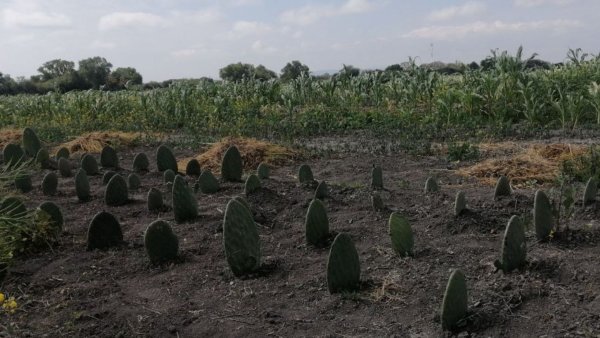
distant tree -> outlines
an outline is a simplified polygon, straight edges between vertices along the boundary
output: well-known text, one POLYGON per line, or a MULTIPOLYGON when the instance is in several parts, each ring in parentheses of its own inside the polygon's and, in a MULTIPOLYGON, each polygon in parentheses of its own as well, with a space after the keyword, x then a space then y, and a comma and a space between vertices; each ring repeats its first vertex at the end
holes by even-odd
POLYGON ((87 84, 90 88, 97 89, 106 84, 109 76, 111 72, 112 64, 108 62, 105 58, 97 56, 95 57, 89 58, 79 61, 79 68, 78 72, 81 77, 87 84))
POLYGON ((338 77, 342 79, 347 79, 358 76, 360 73, 360 69, 351 65, 343 65, 343 67, 337 74, 338 77))
POLYGON ((46 81, 51 80, 75 72, 75 66, 74 62, 60 59, 56 59, 49 61, 45 62, 42 66, 37 69, 41 76, 41 80, 46 81))
POLYGON ((262 65, 258 65, 254 70, 254 78, 265 81, 278 78, 277 77, 278 74, 262 65))
POLYGON ((294 60, 295 61, 288 62, 285 66, 281 71, 280 79, 285 82, 295 79, 299 77, 304 73, 308 75, 310 71, 309 67, 306 65, 301 63, 300 61, 294 60))
POLYGON ((16 94, 17 92, 17 84, 15 80, 10 77, 10 75, 6 74, 2 74, 2 72, 0 72, 0 95, 5 95, 16 94))
POLYGON ((245 78, 250 79, 254 74, 254 66, 250 64, 247 64, 239 62, 239 63, 230 64, 219 70, 219 74, 222 79, 228 81, 236 82, 241 80, 245 78))
POLYGON ((111 72, 107 80, 106 84, 109 90, 118 90, 127 88, 127 86, 132 85, 141 85, 143 81, 141 74, 137 72, 135 68, 128 67, 124 68, 118 68, 111 72))
POLYGON ((478 70, 480 67, 478 63, 474 61, 472 62, 468 65, 468 67, 469 69, 474 70, 478 70))
POLYGON ((400 64, 393 64, 385 68, 385 71, 388 72, 400 72, 404 70, 400 64))

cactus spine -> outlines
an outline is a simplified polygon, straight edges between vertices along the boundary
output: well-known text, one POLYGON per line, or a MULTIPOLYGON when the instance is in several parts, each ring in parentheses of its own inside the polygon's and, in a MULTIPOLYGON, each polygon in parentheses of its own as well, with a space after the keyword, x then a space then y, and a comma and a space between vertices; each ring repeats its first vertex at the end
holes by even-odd
POLYGON ((42 191, 45 196, 51 196, 55 195, 57 191, 58 181, 58 176, 53 172, 48 172, 44 177, 41 184, 42 191))
POLYGON ((179 242, 177 237, 174 233, 171 226, 166 221, 160 220, 156 220, 149 225, 144 234, 144 245, 149 258, 152 263, 155 264, 166 262, 174 259, 177 257, 179 248, 179 242))
POLYGON ((245 194, 248 195, 253 193, 260 189, 261 189, 261 183, 258 177, 254 173, 247 178, 247 179, 245 183, 245 194))
POLYGON ((388 223, 389 229, 389 233, 391 238, 392 246, 393 250, 401 256, 403 257, 408 256, 412 256, 413 252, 414 241, 413 232, 409 222, 405 217, 395 212, 390 215, 388 223))
POLYGON ((509 196, 512 194, 512 190, 510 186, 510 182, 508 178, 507 177, 503 175, 498 180, 496 185, 494 194, 494 198, 497 198, 503 196, 509 196))
POLYGON ((252 216, 248 208, 238 201, 232 198, 227 205, 223 223, 223 234, 224 248, 228 263, 234 275, 239 276, 245 275, 256 271, 260 266, 261 259, 260 244, 260 240, 257 228, 252 216))
POLYGON ((331 294, 346 291, 353 291, 358 289, 360 285, 360 264, 358 254, 351 238, 347 233, 339 233, 334 240, 329 253, 327 264, 327 282, 328 290, 331 294))
POLYGON ((221 171, 221 175, 223 180, 231 182, 242 182, 243 165, 241 156, 237 147, 233 145, 227 149, 224 155, 222 160, 221 171))
POLYGON ((177 224, 196 219, 198 215, 198 203, 192 191, 181 175, 177 175, 174 180, 172 190, 172 198, 174 217, 177 224))
POLYGON ((462 319, 466 317, 468 309, 468 296, 465 277, 461 270, 456 269, 451 274, 446 287, 442 304, 440 317, 443 330, 453 330, 462 319))
POLYGON ((547 240, 550 235, 554 225, 553 209, 549 199, 543 191, 539 190, 535 192, 534 203, 534 223, 536 235, 538 240, 547 240))
POLYGON ((526 243, 525 230, 523 224, 517 216, 512 216, 507 225, 502 242, 501 255, 501 260, 497 260, 493 263, 497 268, 502 270, 505 274, 515 269, 520 268, 525 264, 526 258, 526 243))
POLYGON ((325 206, 319 199, 315 199, 310 203, 305 220, 305 233, 307 244, 315 246, 323 246, 327 241, 329 234, 329 222, 325 206))
POLYGON ((103 168, 112 168, 116 169, 119 168, 119 162, 117 154, 115 150, 115 149, 108 145, 102 149, 102 151, 100 157, 100 162, 103 168))
POLYGON ((106 205, 111 206, 120 206, 126 204, 129 200, 127 183, 123 177, 119 174, 115 174, 109 181, 106 188, 104 197, 106 205))
POLYGON ((100 249, 104 250, 119 245, 123 242, 123 237, 121 227, 119 221, 110 213, 103 211, 95 215, 90 223, 87 234, 87 250, 100 249))
POLYGON ((146 154, 144 153, 139 153, 134 157, 133 164, 133 171, 138 172, 145 172, 149 171, 149 160, 146 154))
POLYGON ((77 172, 75 178, 75 182, 76 194, 80 202, 84 202, 90 200, 91 197, 89 181, 85 170, 81 168, 77 172))
POLYGON ((160 145, 156 151, 156 155, 157 167, 158 171, 162 172, 170 168, 174 173, 178 171, 177 161, 171 149, 165 145, 160 145))

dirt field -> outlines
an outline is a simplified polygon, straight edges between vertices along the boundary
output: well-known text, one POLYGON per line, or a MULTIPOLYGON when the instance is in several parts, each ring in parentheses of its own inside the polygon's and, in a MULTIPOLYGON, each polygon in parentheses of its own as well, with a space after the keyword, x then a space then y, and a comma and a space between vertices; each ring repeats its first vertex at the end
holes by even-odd
MULTIPOLYGON (((243 184, 227 184, 215 195, 198 194, 201 217, 195 223, 172 225, 180 240, 180 259, 173 264, 157 267, 150 265, 143 248, 143 232, 149 223, 158 218, 174 220, 171 211, 158 215, 147 212, 145 198, 149 187, 157 187, 166 192, 162 174, 155 171, 142 176, 142 189, 131 194, 133 202, 121 207, 105 207, 100 176, 90 177, 94 199, 86 203, 77 202, 72 179, 60 179, 58 196, 49 199, 62 206, 66 224, 58 244, 52 249, 19 258, 1 289, 17 297, 20 307, 14 315, 1 315, 3 324, 10 323, 14 336, 33 337, 196 337, 219 336, 231 337, 300 336, 354 337, 444 337, 437 315, 451 269, 460 268, 466 273, 469 292, 469 317, 460 335, 478 337, 600 337, 600 224, 600 204, 583 209, 579 201, 571 232, 548 243, 536 243, 534 234, 528 233, 528 266, 523 270, 504 275, 494 270, 493 261, 498 258, 503 231, 511 215, 528 213, 532 209, 534 188, 517 189, 514 197, 493 201, 493 188, 457 174, 458 165, 451 165, 442 157, 380 156, 349 152, 337 152, 307 160, 316 178, 330 183, 330 198, 326 199, 332 233, 349 232, 357 247, 361 264, 361 291, 350 294, 328 294, 325 273, 328 248, 318 249, 305 246, 304 217, 314 191, 296 184, 295 174, 299 163, 274 169, 271 179, 263 181, 263 190, 248 198, 260 230, 264 266, 259 274, 242 279, 234 278, 227 265, 222 245, 222 219, 227 200, 243 191, 243 184), (119 216, 127 245, 107 251, 86 251, 86 230, 92 216, 103 209, 119 216), (402 259, 392 252, 386 220, 392 210, 407 214, 415 233, 415 257, 402 259), (381 213, 371 210, 370 171, 373 163, 383 166, 385 190, 381 194, 389 210, 381 213), (458 218, 453 215, 453 200, 458 189, 466 192, 470 212, 458 218), (433 195, 423 195, 423 184, 431 173, 438 177, 442 191, 433 195)), ((122 166, 130 169, 134 153, 145 150, 153 162, 154 148, 137 148, 119 152, 122 166)), ((45 199, 39 190, 28 193, 28 206, 36 206, 45 199)), ((39 187, 43 171, 34 177, 34 184, 39 187)), ((180 158, 191 154, 178 152, 180 158)))

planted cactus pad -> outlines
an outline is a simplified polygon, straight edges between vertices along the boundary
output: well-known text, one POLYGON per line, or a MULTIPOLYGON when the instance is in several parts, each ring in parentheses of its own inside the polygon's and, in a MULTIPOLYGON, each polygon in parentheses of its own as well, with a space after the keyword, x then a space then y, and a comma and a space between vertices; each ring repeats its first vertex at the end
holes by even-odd
POLYGON ((90 191, 90 186, 88 178, 85 170, 79 169, 75 177, 75 184, 76 194, 79 200, 83 202, 90 200, 91 196, 90 191))
POLYGON ((23 193, 26 193, 32 190, 33 188, 31 176, 27 174, 23 174, 15 179, 15 185, 16 189, 23 193))
POLYGON ((32 157, 36 156, 38 152, 42 147, 40 140, 32 128, 25 128, 23 131, 23 136, 22 141, 25 152, 28 156, 32 157))
POLYGON ((71 163, 66 159, 61 157, 58 161, 58 169, 62 177, 70 177, 72 176, 72 172, 71 163))
POLYGON ((191 176, 199 176, 201 173, 201 167, 199 162, 197 159, 193 159, 189 161, 186 166, 186 175, 191 176))
POLYGON ((23 159, 25 155, 24 151, 22 149, 19 145, 10 143, 4 147, 3 151, 3 155, 4 163, 9 165, 12 166, 19 164, 23 159))
POLYGON ((257 170, 257 174, 260 179, 268 179, 270 175, 270 167, 266 163, 262 162, 258 165, 257 170))
POLYGON ((526 263, 526 241, 524 225, 517 216, 512 216, 507 225, 502 242, 501 255, 501 259, 494 262, 494 265, 499 269, 503 270, 504 274, 516 269, 520 268, 526 263))
POLYGON ((327 198, 329 194, 328 190, 328 186, 326 182, 325 181, 321 181, 317 186, 314 197, 316 199, 323 199, 327 198))
POLYGON ((257 190, 261 189, 261 183, 257 175, 253 174, 249 176, 248 177, 245 183, 245 190, 244 190, 246 195, 252 194, 252 193, 257 191, 257 190))
POLYGON ((174 181, 176 174, 173 170, 169 169, 166 169, 163 174, 163 178, 165 183, 171 183, 174 181))
POLYGON ((238 149, 236 146, 230 146, 225 153, 222 160, 221 169, 221 176, 223 180, 231 182, 238 182, 242 181, 243 167, 242 159, 238 149))
POLYGON ((133 171, 138 172, 145 172, 149 171, 149 160, 146 154, 144 153, 139 153, 134 157, 133 164, 133 171))
POLYGON ((455 329, 460 321, 466 317, 468 309, 468 297, 465 277, 461 270, 456 269, 451 274, 447 284, 442 303, 440 317, 443 330, 451 330, 455 329))
POLYGON ((147 197, 147 205, 148 211, 153 212, 158 211, 162 209, 164 205, 162 193, 161 191, 155 188, 151 188, 148 192, 147 197))
POLYGON ((198 214, 198 203, 192 191, 181 175, 177 175, 173 181, 172 194, 173 209, 175 221, 178 223, 182 223, 187 221, 191 221, 197 218, 198 214))
POLYGON ((313 183, 314 179, 313 174, 311 168, 306 164, 304 164, 299 167, 298 174, 298 179, 301 184, 313 183))
POLYGON ((116 175, 116 172, 112 171, 106 171, 103 176, 102 179, 102 185, 107 185, 111 178, 115 175, 116 175))
POLYGON ((537 239, 540 240, 547 240, 550 235, 555 224, 554 223, 553 209, 550 201, 546 194, 543 191, 539 190, 535 192, 534 202, 534 206, 533 217, 535 230, 537 239))
POLYGON ((378 166, 374 167, 373 166, 372 172, 371 187, 377 189, 382 189, 383 187, 383 177, 382 168, 378 166))
POLYGON ((360 286, 360 264, 358 254, 351 238, 347 233, 339 233, 334 240, 329 253, 327 264, 327 284, 328 290, 331 294, 340 292, 357 290, 360 286))
POLYGON ((106 187, 105 194, 105 204, 109 206, 120 206, 125 204, 129 201, 128 188, 127 183, 123 177, 119 174, 115 174, 109 181, 106 187))
POLYGON ((197 181, 199 188, 202 193, 210 194, 218 192, 220 188, 219 182, 210 170, 204 170, 200 176, 197 181))
POLYGON ((375 211, 380 211, 385 209, 385 206, 381 197, 379 194, 373 194, 371 197, 371 202, 372 206, 375 211))
POLYGON ((503 196, 509 196, 512 194, 512 190, 510 186, 510 182, 508 178, 505 176, 501 176, 498 180, 495 188, 494 197, 497 198, 503 196))
POLYGON ((55 157, 57 161, 61 158, 68 159, 69 159, 70 155, 70 154, 69 150, 65 147, 61 147, 57 152, 55 157))
POLYGON ((144 245, 149 258, 152 263, 155 264, 166 262, 174 259, 177 257, 179 248, 179 242, 177 237, 173 231, 171 226, 165 220, 158 220, 151 223, 146 230, 144 236, 144 245))
POLYGON ((98 164, 96 160, 93 155, 89 154, 86 154, 82 157, 81 162, 81 168, 85 171, 87 175, 96 175, 99 173, 99 169, 98 164))
POLYGON ((224 248, 228 264, 234 275, 241 276, 254 272, 260 267, 261 258, 260 245, 260 240, 257 228, 252 216, 247 207, 234 199, 227 204, 223 224, 223 234, 224 248))
POLYGON ((112 146, 107 145, 102 149, 100 157, 100 162, 102 166, 102 167, 107 168, 116 168, 115 169, 119 167, 119 162, 118 158, 117 153, 114 148, 110 147, 112 146))
POLYGON ((53 172, 48 172, 44 177, 41 184, 42 192, 45 196, 51 196, 55 195, 57 191, 58 181, 58 176, 53 172))
POLYGON ((2 213, 11 216, 18 216, 23 215, 27 213, 27 209, 23 202, 19 198, 15 197, 5 197, 0 204, 0 210, 2 210, 2 213))
POLYGON ((50 157, 47 149, 43 148, 41 148, 38 152, 35 157, 35 162, 40 165, 41 169, 49 169, 50 167, 50 157))
POLYGON ((465 194, 463 191, 458 191, 455 198, 454 208, 454 212, 455 216, 459 216, 460 215, 467 210, 467 206, 465 194))
POLYGON ((177 161, 171 149, 165 145, 160 145, 156 151, 156 155, 157 167, 158 171, 162 172, 168 169, 172 170, 174 172, 178 172, 177 161))
POLYGON ((56 237, 62 232, 63 227, 64 223, 64 219, 61 211, 59 207, 55 203, 48 201, 41 203, 38 208, 46 212, 50 217, 51 222, 50 225, 52 234, 56 237))
POLYGON ((593 177, 591 177, 587 182, 584 193, 583 198, 583 204, 586 205, 593 204, 591 203, 595 202, 598 188, 598 181, 593 177))
POLYGON ((409 222, 405 217, 395 212, 390 215, 388 223, 389 229, 389 233, 391 238, 392 246, 393 250, 401 256, 403 257, 408 256, 412 256, 413 252, 414 241, 413 232, 409 222))
POLYGON ((130 175, 129 173, 127 180, 128 184, 128 188, 131 190, 136 190, 140 188, 141 184, 141 180, 139 176, 135 173, 131 173, 130 175))
POLYGON ((329 235, 329 221, 325 206, 319 199, 314 199, 310 204, 306 215, 305 224, 305 233, 307 244, 315 246, 321 246, 325 244, 329 235))
POLYGON ((426 181, 424 190, 426 194, 429 193, 439 192, 439 187, 437 182, 435 178, 433 177, 429 177, 426 181))
POLYGON ((123 241, 123 237, 120 223, 113 214, 103 211, 95 215, 90 223, 87 234, 87 249, 90 250, 99 249, 103 250, 120 245, 123 241))

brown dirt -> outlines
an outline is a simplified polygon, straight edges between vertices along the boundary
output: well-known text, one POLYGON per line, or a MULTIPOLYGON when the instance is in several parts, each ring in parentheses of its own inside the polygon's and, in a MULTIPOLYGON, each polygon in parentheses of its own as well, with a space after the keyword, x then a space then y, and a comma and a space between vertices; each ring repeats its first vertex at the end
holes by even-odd
MULTIPOLYGON (((362 288, 356 293, 331 295, 327 292, 325 270, 328 248, 317 249, 304 245, 304 216, 313 192, 297 184, 294 178, 298 164, 287 165, 274 169, 272 178, 263 182, 264 189, 249 198, 261 234, 264 268, 259 275, 236 279, 228 268, 223 251, 221 225, 225 205, 229 199, 243 191, 243 184, 225 184, 222 191, 214 195, 198 194, 201 216, 196 222, 173 226, 180 239, 181 256, 176 263, 158 267, 150 265, 144 251, 142 236, 147 225, 158 217, 173 221, 171 212, 155 215, 146 211, 145 195, 150 186, 166 190, 160 173, 152 172, 142 176, 142 189, 131 194, 132 202, 122 207, 106 207, 102 200, 101 176, 91 177, 94 198, 86 204, 76 200, 72 179, 60 179, 60 195, 50 198, 62 207, 66 221, 65 231, 54 247, 18 259, 8 279, 0 290, 16 296, 21 308, 13 315, 0 315, 0 323, 11 326, 14 336, 45 337, 194 337, 217 336, 235 337, 296 336, 361 337, 436 337, 444 335, 436 316, 451 269, 461 268, 467 276, 470 313, 463 330, 475 337, 597 337, 600 333, 600 228, 596 220, 600 215, 600 204, 583 209, 579 204, 570 232, 547 243, 536 243, 534 235, 528 234, 528 266, 522 271, 504 275, 493 267, 493 261, 498 258, 502 233, 511 214, 528 214, 532 206, 533 190, 517 189, 514 197, 493 201, 493 188, 449 170, 446 160, 433 157, 411 158, 401 154, 382 156, 340 152, 309 161, 316 178, 329 181, 332 196, 326 200, 332 233, 348 232, 354 240, 360 256, 362 288), (126 245, 107 251, 85 251, 86 224, 101 209, 115 213, 122 224, 126 245), (415 257, 402 259, 392 252, 386 223, 391 210, 403 211, 411 221, 415 235, 415 257), (381 194, 390 211, 374 212, 370 205, 370 170, 373 163, 382 164, 386 189, 381 194), (452 204, 457 190, 466 191, 470 212, 458 217, 452 216, 452 204), (426 197, 423 193, 423 184, 428 175, 438 176, 442 191, 426 197)), ((152 159, 154 149, 136 148, 121 152, 123 167, 130 168, 134 153, 143 149, 152 159)), ((38 190, 27 194, 29 206, 36 206, 44 199, 38 190)), ((34 179, 37 186, 44 173, 39 172, 34 179)), ((192 155, 178 152, 179 159, 192 155)))

